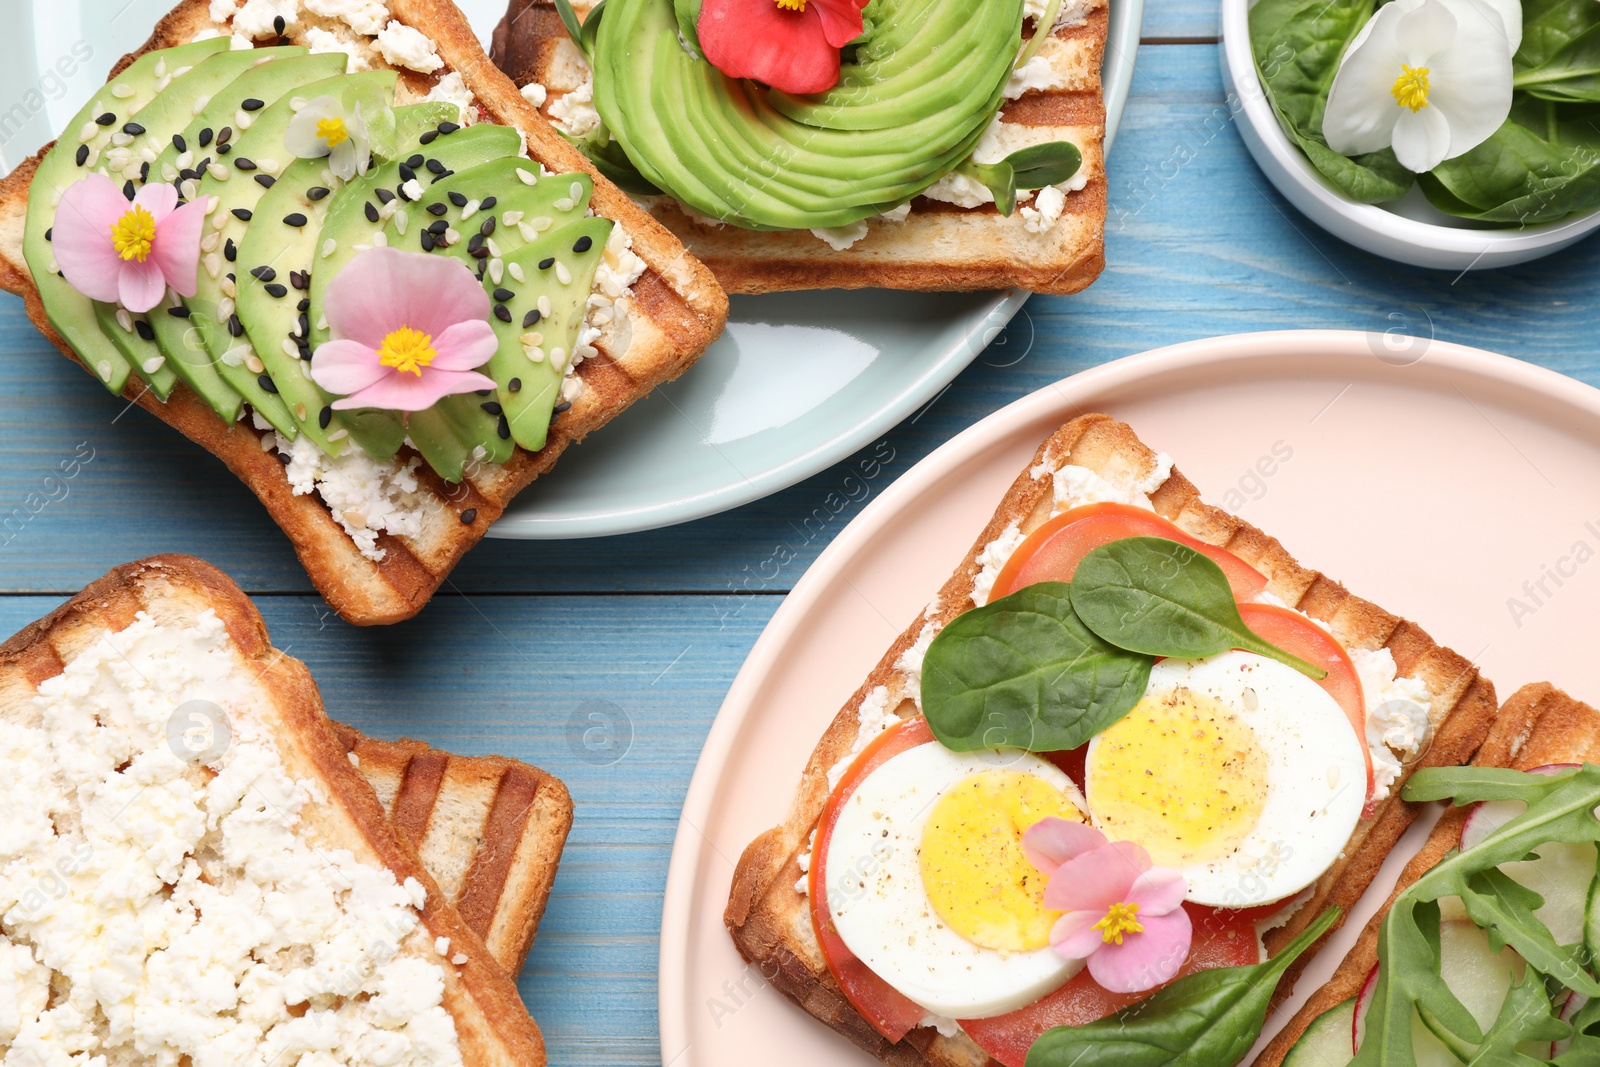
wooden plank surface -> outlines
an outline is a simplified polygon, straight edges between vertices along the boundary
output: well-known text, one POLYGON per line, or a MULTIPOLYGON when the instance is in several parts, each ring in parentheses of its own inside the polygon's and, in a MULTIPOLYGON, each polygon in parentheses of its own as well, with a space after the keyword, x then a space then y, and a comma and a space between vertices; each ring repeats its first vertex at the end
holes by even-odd
MULTIPOLYGON (((332 711, 375 736, 413 735, 462 752, 503 752, 547 767, 572 788, 578 817, 548 915, 521 989, 545 1029, 554 1064, 658 1063, 654 1003, 660 898, 678 809, 700 745, 728 684, 780 598, 865 501, 827 512, 827 498, 844 482, 844 465, 752 506, 687 526, 626 537, 570 543, 485 542, 419 620, 383 631, 356 631, 328 613, 258 505, 215 463, 139 410, 129 411, 48 348, 27 323, 16 299, 0 298, 0 634, 13 631, 113 564, 159 551, 185 551, 211 559, 256 595, 278 644, 310 663, 332 711), (48 481, 63 460, 89 457, 66 483, 48 481), (766 565, 780 545, 795 557, 784 567, 766 565), (625 756, 603 745, 631 731, 625 756)), ((1600 310, 1589 291, 1600 257, 1595 241, 1523 268, 1461 277, 1395 266, 1345 246, 1314 229, 1270 189, 1244 150, 1222 104, 1213 2, 1151 0, 1134 88, 1112 160, 1107 274, 1080 297, 1033 299, 1007 332, 931 406, 885 438, 895 454, 875 493, 936 445, 1006 403, 1077 370, 1153 347, 1211 334, 1284 327, 1399 328, 1491 348, 1600 384, 1600 310)))

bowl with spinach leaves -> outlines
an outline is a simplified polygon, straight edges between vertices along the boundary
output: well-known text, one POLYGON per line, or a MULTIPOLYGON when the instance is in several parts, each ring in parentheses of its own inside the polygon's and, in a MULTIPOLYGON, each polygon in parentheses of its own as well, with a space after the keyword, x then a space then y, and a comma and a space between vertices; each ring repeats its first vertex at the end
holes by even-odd
POLYGON ((1227 99, 1245 144, 1261 169, 1291 203, 1333 235, 1370 252, 1410 265, 1449 270, 1484 269, 1524 262, 1568 246, 1600 227, 1600 4, 1592 0, 1450 0, 1465 37, 1473 22, 1483 47, 1454 57, 1454 83, 1449 56, 1407 59, 1406 19, 1413 37, 1442 0, 1223 0, 1222 66, 1227 99), (1374 124, 1397 126, 1392 146, 1370 137, 1374 124), (1369 115, 1359 113, 1358 74, 1365 76, 1369 115), (1505 21, 1488 34, 1480 24, 1497 10, 1505 21), (1483 128, 1462 138, 1463 114, 1483 128), (1430 139, 1438 150, 1419 155, 1418 144, 1430 139), (1499 87, 1497 109, 1482 102, 1495 94, 1490 83, 1499 87), (1457 124, 1453 132, 1439 119, 1446 114, 1457 124), (1427 137, 1414 133, 1431 119, 1427 137), (1352 127, 1370 136, 1352 138, 1352 127))

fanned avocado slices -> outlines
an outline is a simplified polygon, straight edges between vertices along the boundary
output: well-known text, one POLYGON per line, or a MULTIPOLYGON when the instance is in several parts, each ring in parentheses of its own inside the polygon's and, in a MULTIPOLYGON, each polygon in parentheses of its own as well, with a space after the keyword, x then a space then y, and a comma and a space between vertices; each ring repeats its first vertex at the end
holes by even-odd
POLYGON ((116 132, 138 111, 165 89, 179 72, 230 46, 226 37, 192 43, 143 55, 103 86, 67 125, 64 134, 40 163, 31 182, 23 245, 24 255, 49 322, 97 378, 113 393, 121 393, 132 367, 127 358, 103 330, 92 301, 61 278, 48 240, 61 193, 97 166, 116 132))
MULTIPOLYGON (((339 456, 350 438, 372 454, 394 455, 404 438, 404 428, 393 412, 332 410, 331 397, 310 380, 310 278, 315 273, 322 228, 335 192, 345 186, 328 170, 326 159, 304 159, 288 165, 256 203, 252 222, 235 248, 232 270, 252 283, 237 287, 236 315, 298 425, 328 455, 339 456), (287 283, 288 297, 275 297, 265 286, 287 283), (296 214, 307 221, 294 225, 296 214)), ((396 152, 403 157, 418 150, 422 136, 458 114, 455 104, 434 101, 395 108, 396 152)))

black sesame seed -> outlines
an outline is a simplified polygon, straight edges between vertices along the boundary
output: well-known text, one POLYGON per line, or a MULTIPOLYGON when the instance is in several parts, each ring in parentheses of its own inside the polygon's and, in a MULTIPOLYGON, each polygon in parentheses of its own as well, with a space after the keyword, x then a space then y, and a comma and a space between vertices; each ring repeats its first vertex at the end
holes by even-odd
POLYGON ((308 221, 307 217, 304 213, 295 212, 285 216, 282 221, 287 225, 298 228, 306 225, 308 221))
POLYGON ((273 25, 275 33, 280 36, 284 35, 287 25, 284 16, 280 14, 274 17, 273 25))
POLYGON ((555 257, 547 257, 539 261, 538 266, 539 270, 547 270, 553 267, 555 263, 555 257))
POLYGON ((49 227, 45 232, 45 240, 48 242, 53 240, 53 227, 49 227))
POLYGON ((229 333, 232 337, 238 337, 243 336, 244 332, 242 321, 236 313, 230 316, 227 325, 229 333))
POLYGON ((219 156, 224 156, 230 153, 232 149, 232 145, 218 143, 215 149, 219 156))
POLYGON ((300 271, 290 271, 290 282, 292 287, 299 290, 304 290, 308 289, 309 283, 309 277, 308 273, 300 271))
POLYGON ((368 200, 364 205, 364 212, 368 221, 375 224, 379 221, 380 217, 378 207, 368 200))
POLYGON ((503 414, 498 417, 497 424, 497 433, 501 440, 509 440, 511 436, 509 425, 507 418, 503 414))
POLYGON ((304 297, 297 304, 297 311, 302 312, 307 312, 310 304, 309 297, 304 297))
POLYGON ((245 222, 251 221, 253 214, 249 209, 243 208, 234 208, 231 213, 239 220, 245 222))
POLYGON ((124 183, 122 190, 123 194, 127 200, 133 200, 136 194, 134 183, 130 179, 124 183))
POLYGON ((85 165, 89 154, 89 148, 87 144, 83 144, 78 147, 75 158, 77 166, 81 167, 85 165))
POLYGON ((147 161, 141 164, 140 171, 140 180, 142 184, 148 182, 150 169, 150 163, 147 161))
POLYGON ((521 379, 517 377, 512 377, 507 384, 508 391, 515 393, 520 392, 522 385, 521 379))
POLYGON ((426 169, 436 175, 442 175, 446 168, 442 162, 434 158, 426 159, 426 169))
POLYGON ((234 161, 234 165, 241 170, 252 171, 257 169, 257 164, 252 160, 246 157, 240 157, 234 161))
POLYGON ((94 121, 99 125, 103 127, 112 125, 116 120, 115 113, 107 112, 96 117, 94 121))
POLYGON ((487 413, 493 416, 500 416, 503 412, 503 408, 499 402, 490 400, 480 404, 480 408, 487 413))
POLYGON ((430 184, 436 184, 437 182, 454 174, 455 172, 449 169, 444 169, 436 174, 436 176, 430 184))
POLYGON ((424 230, 420 234, 420 244, 424 252, 431 252, 435 247, 435 242, 431 234, 424 230))
POLYGON ((394 193, 386 188, 380 188, 375 191, 377 198, 381 204, 386 204, 394 199, 394 193))
MULTIPOLYGON (((214 134, 212 129, 208 127, 202 129, 198 136, 198 142, 201 148, 208 147, 213 138, 214 134)), ((181 135, 174 135, 175 140, 175 144, 181 139, 181 135)), ((179 151, 183 150, 180 146, 179 151)))
POLYGON ((146 131, 145 127, 135 122, 130 121, 122 126, 122 131, 131 136, 138 136, 144 134, 146 131))
POLYGON ((460 513, 460 519, 463 524, 471 525, 475 520, 477 513, 477 508, 468 508, 460 513))
POLYGON ((555 422, 557 417, 562 413, 570 408, 570 402, 563 401, 562 403, 557 405, 552 411, 551 420, 551 425, 555 422))
POLYGON ((494 196, 487 196, 481 201, 480 208, 483 210, 491 210, 497 205, 497 198, 494 196))
POLYGON ((423 133, 419 138, 420 143, 424 145, 430 144, 435 140, 438 135, 438 130, 433 130, 423 133))
POLYGON ((318 417, 319 428, 326 430, 330 424, 332 419, 333 413, 331 406, 325 406, 321 408, 318 417))
POLYGON ((437 237, 445 234, 449 228, 447 220, 440 219, 432 223, 427 227, 427 231, 437 237))
POLYGON ((425 157, 420 152, 412 155, 405 160, 406 165, 414 169, 415 168, 423 166, 425 161, 425 157))
POLYGON ((453 191, 448 194, 449 201, 458 208, 464 208, 468 200, 464 194, 458 191, 453 191))
POLYGON ((442 202, 437 202, 426 206, 425 210, 435 216, 443 216, 448 210, 448 206, 442 202))
POLYGON ((535 325, 540 321, 542 316, 540 312, 536 307, 527 313, 522 322, 522 328, 527 329, 535 325))
POLYGON ((228 238, 225 242, 224 247, 224 257, 227 261, 232 262, 236 261, 237 253, 237 247, 232 238, 228 238))
POLYGON ((298 334, 301 338, 309 335, 309 322, 308 315, 303 311, 297 316, 298 334))
POLYGON ((143 319, 135 320, 135 327, 137 332, 142 339, 148 342, 154 340, 154 332, 147 320, 143 319))
POLYGON ((461 127, 457 124, 452 122, 447 121, 442 123, 438 127, 438 131, 442 134, 448 135, 458 131, 461 127))
POLYGON ((469 253, 475 253, 483 247, 484 239, 481 234, 475 234, 470 237, 467 245, 469 253))
POLYGON ((258 383, 263 390, 269 393, 275 394, 279 391, 268 374, 262 373, 258 379, 258 383))
POLYGON ((275 298, 281 298, 287 295, 287 287, 279 283, 272 283, 264 286, 266 292, 275 298))
POLYGON ((502 287, 494 290, 493 296, 495 300, 503 302, 510 301, 515 295, 513 292, 502 287))
POLYGON ((485 397, 490 396, 493 390, 488 388, 473 390, 473 394, 480 397, 485 397))
POLYGON ((319 201, 329 195, 330 191, 327 187, 315 186, 307 190, 306 195, 308 199, 314 202, 319 201))
POLYGON ((589 251, 593 244, 591 236, 585 235, 579 237, 572 246, 574 252, 580 254, 589 251))
POLYGON ((199 176, 198 172, 191 168, 178 171, 178 177, 180 181, 193 179, 197 179, 199 176))
POLYGON ((268 264, 249 269, 250 275, 263 282, 270 282, 276 280, 276 270, 268 264))
POLYGON ((247 98, 241 102, 240 106, 243 111, 252 112, 259 110, 265 106, 263 100, 256 98, 247 98))
POLYGON ((233 132, 230 126, 224 126, 217 134, 216 139, 217 145, 227 144, 231 139, 233 132))
POLYGON ((175 305, 167 309, 169 315, 181 318, 188 318, 190 315, 190 309, 182 305, 175 305))
MULTIPOLYGON (((488 248, 481 245, 475 248, 469 248, 469 253, 472 257, 485 261, 479 265, 478 275, 480 279, 483 277, 484 269, 487 265, 486 261, 490 254, 488 248)), ((475 241, 478 235, 474 235, 475 241)))
POLYGON ((415 179, 415 170, 407 164, 403 162, 397 166, 398 173, 403 183, 415 179))
POLYGON ((271 175, 263 174, 256 174, 253 179, 264 188, 270 188, 275 184, 275 180, 271 175))
POLYGON ((484 220, 480 227, 480 233, 486 236, 492 235, 495 230, 496 222, 495 217, 491 216, 484 220))
POLYGON ((495 317, 503 322, 508 323, 512 321, 512 316, 510 310, 503 304, 496 304, 494 311, 495 317))
POLYGON ((280 464, 287 466, 292 462, 292 456, 286 452, 274 452, 275 455, 280 464))

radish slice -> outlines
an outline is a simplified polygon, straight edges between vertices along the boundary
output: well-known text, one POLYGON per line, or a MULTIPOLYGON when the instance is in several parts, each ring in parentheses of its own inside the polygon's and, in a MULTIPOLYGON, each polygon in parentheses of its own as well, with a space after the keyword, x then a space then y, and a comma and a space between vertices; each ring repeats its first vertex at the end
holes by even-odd
POLYGON ((1364 1036, 1365 1028, 1365 1017, 1369 1008, 1377 983, 1379 967, 1375 964, 1371 969, 1357 997, 1352 1024, 1352 1053, 1358 1052, 1364 1036))
MULTIPOLYGON (((1474 806, 1462 828, 1460 844, 1462 851, 1468 850, 1526 811, 1526 802, 1511 800, 1507 801, 1483 801, 1474 806)), ((1551 775, 1565 770, 1578 768, 1579 764, 1553 764, 1531 769, 1528 773, 1551 775)))
MULTIPOLYGON (((1570 991, 1559 1015, 1560 1020, 1570 1024, 1576 1013, 1585 1006, 1589 998, 1584 995, 1570 991)), ((1567 1038, 1553 1042, 1551 1048, 1550 1058, 1553 1059, 1567 1051, 1571 1044, 1571 1039, 1567 1038)))

